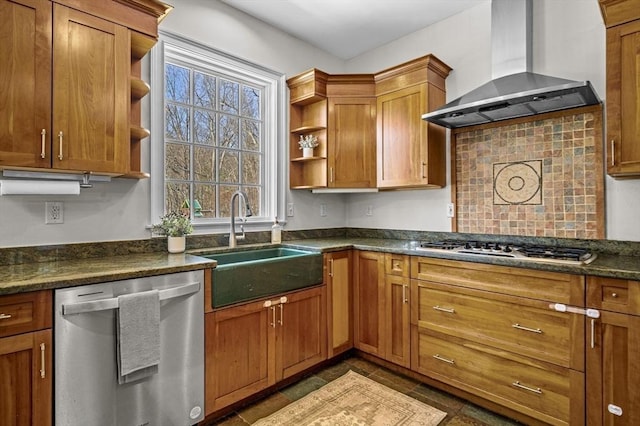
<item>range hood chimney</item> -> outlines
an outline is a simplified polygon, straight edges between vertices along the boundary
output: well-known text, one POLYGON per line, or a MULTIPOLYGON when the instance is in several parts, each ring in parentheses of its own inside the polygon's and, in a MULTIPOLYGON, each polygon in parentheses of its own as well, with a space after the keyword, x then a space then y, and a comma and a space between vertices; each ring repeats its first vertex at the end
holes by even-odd
POLYGON ((422 115, 422 119, 452 129, 573 108, 601 103, 589 81, 575 81, 538 74, 531 72, 532 54, 532 0, 492 0, 491 10, 492 76, 491 81, 431 112, 422 115))

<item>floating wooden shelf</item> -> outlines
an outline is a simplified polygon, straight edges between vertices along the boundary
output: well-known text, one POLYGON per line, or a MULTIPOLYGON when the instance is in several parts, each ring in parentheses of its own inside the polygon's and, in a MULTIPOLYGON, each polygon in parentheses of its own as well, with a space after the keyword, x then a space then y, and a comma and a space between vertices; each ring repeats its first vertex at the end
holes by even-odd
POLYGON ((131 100, 140 100, 150 92, 150 86, 144 81, 140 79, 135 77, 131 77, 130 81, 131 87, 131 100))
POLYGON ((124 178, 137 179, 145 179, 150 177, 150 174, 145 172, 135 171, 133 171, 121 176, 118 176, 124 178))
POLYGON ((298 134, 306 133, 310 133, 316 131, 324 130, 327 128, 324 126, 303 126, 291 130, 291 133, 300 133, 298 134))
POLYGON ((151 49, 155 45, 157 41, 155 38, 144 35, 135 31, 131 31, 131 57, 135 59, 142 59, 151 49))
POLYGON ((316 156, 312 157, 301 157, 291 158, 291 160, 289 161, 296 162, 314 161, 319 160, 326 160, 327 158, 328 157, 320 156, 316 156))
POLYGON ((141 140, 146 138, 150 136, 150 131, 146 129, 139 126, 131 126, 130 131, 130 136, 132 140, 141 140))

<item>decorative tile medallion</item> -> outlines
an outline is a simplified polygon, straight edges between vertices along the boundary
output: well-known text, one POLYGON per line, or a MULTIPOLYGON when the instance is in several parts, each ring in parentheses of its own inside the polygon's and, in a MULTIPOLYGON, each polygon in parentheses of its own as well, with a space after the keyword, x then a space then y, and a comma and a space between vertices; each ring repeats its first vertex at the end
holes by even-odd
POLYGON ((527 204, 538 205, 542 203, 542 160, 536 160, 530 161, 506 163, 497 163, 493 164, 493 182, 494 193, 493 205, 527 204))
POLYGON ((570 112, 566 115, 532 121, 521 120, 515 124, 486 126, 455 134, 456 214, 458 232, 512 235, 597 239, 604 238, 604 184, 602 138, 602 109, 580 113, 570 112))

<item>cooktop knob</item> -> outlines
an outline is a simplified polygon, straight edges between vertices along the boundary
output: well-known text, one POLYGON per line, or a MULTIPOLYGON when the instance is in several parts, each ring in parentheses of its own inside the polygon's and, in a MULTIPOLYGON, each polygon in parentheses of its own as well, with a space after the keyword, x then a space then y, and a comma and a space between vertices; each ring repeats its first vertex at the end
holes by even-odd
POLYGON ((512 248, 508 245, 506 245, 503 251, 507 253, 508 253, 512 252, 512 248))

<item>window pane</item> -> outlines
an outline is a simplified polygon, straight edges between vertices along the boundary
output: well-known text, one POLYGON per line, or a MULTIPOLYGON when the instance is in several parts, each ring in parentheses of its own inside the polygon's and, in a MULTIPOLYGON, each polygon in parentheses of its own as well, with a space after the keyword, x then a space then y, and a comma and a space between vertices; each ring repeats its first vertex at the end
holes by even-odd
POLYGON ((183 107, 171 104, 168 104, 165 111, 165 119, 166 125, 165 134, 166 138, 183 141, 189 141, 189 112, 188 108, 183 107))
POLYGON ((230 217, 231 213, 230 208, 230 201, 232 194, 240 188, 237 186, 229 186, 221 185, 219 188, 220 195, 219 204, 219 217, 230 217))
POLYGON ((239 112, 239 84, 231 81, 220 79, 220 111, 236 114, 240 113, 239 112))
POLYGON ((189 103, 190 79, 190 71, 188 69, 171 64, 166 64, 165 69, 165 99, 169 101, 174 101, 184 103, 189 103))
POLYGON ((215 77, 196 72, 194 74, 194 105, 213 109, 215 105, 216 81, 215 77))
POLYGON ((262 216, 263 214, 261 206, 262 206, 261 199, 261 192, 259 187, 244 187, 243 189, 247 195, 249 200, 249 204, 252 210, 253 216, 262 216))
POLYGON ((189 150, 189 146, 182 144, 166 143, 165 148, 165 175, 167 179, 182 180, 188 180, 189 178, 190 165, 189 150))
POLYGON ((242 184, 260 184, 260 173, 261 169, 260 164, 260 160, 261 156, 257 154, 251 153, 242 153, 242 184))
POLYGON ((195 146, 194 149, 194 180, 201 182, 214 182, 215 178, 214 169, 215 152, 213 148, 199 146, 195 146))
POLYGON ((219 129, 220 133, 219 138, 219 146, 230 148, 235 148, 239 147, 238 139, 239 141, 238 129, 239 123, 238 119, 227 115, 220 114, 219 120, 219 129))
POLYGON ((260 91, 254 87, 242 86, 242 108, 241 115, 247 117, 256 119, 260 119, 260 91))
POLYGON ((219 162, 218 166, 219 172, 218 181, 226 183, 238 183, 240 178, 239 173, 239 157, 237 152, 226 150, 218 150, 219 162))
POLYGON ((215 115, 216 114, 201 110, 196 110, 194 113, 194 142, 202 144, 213 145, 215 141, 215 115))
POLYGON ((167 182, 165 190, 166 194, 166 212, 181 212, 183 205, 189 205, 189 195, 190 191, 189 184, 185 183, 167 182))
POLYGON ((215 185, 195 184, 194 187, 194 217, 213 218, 216 216, 215 198, 215 185), (197 208, 199 204, 200 208, 197 208))
POLYGON ((241 120, 242 127, 242 131, 241 135, 242 139, 242 149, 256 151, 260 151, 260 127, 259 122, 251 120, 246 120, 241 120))

